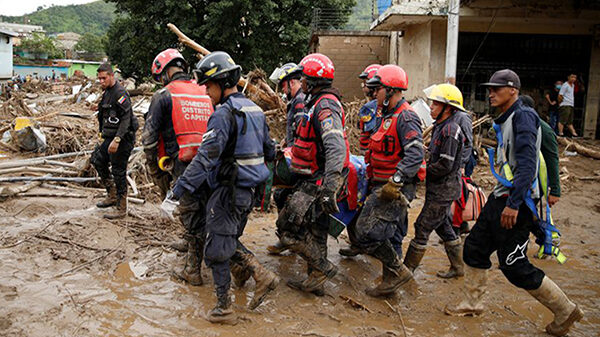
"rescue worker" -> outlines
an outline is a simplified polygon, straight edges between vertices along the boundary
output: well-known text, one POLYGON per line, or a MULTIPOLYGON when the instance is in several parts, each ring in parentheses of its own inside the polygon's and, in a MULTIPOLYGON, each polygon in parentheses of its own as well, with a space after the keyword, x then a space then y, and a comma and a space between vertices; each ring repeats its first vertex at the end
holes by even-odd
POLYGON ((366 159, 370 186, 370 191, 356 223, 353 246, 381 261, 382 265, 382 280, 377 286, 366 290, 367 294, 373 297, 391 295, 402 285, 412 279, 412 273, 403 265, 397 252, 392 245, 391 240, 395 233, 400 232, 403 238, 406 234, 406 225, 404 221, 407 215, 407 208, 415 196, 418 173, 422 166, 424 154, 420 119, 403 97, 403 92, 408 88, 408 77, 401 67, 389 64, 381 67, 368 83, 372 86, 376 86, 375 90, 378 104, 382 110, 382 121, 376 132, 371 135, 366 159))
POLYGON ((331 60, 323 54, 313 53, 303 58, 299 65, 302 71, 302 88, 306 95, 306 111, 296 130, 296 137, 292 150, 291 170, 299 176, 295 190, 278 216, 278 235, 283 244, 306 260, 308 277, 301 281, 287 281, 290 287, 306 292, 311 292, 321 296, 324 294, 323 284, 337 273, 337 267, 327 259, 327 239, 330 215, 339 212, 337 202, 345 197, 345 182, 349 169, 349 148, 347 138, 344 130, 345 118, 339 91, 332 87, 335 69, 331 60))
POLYGON ((466 238, 464 246, 465 278, 465 298, 456 305, 448 305, 445 309, 446 314, 455 316, 478 315, 484 311, 482 299, 487 283, 487 271, 491 266, 490 255, 496 250, 501 271, 512 284, 527 291, 554 314, 554 320, 546 326, 546 332, 555 336, 565 336, 572 326, 584 316, 583 311, 565 295, 559 287, 539 269, 529 262, 527 254, 530 232, 538 230, 533 211, 540 196, 537 179, 540 160, 541 134, 539 119, 535 111, 522 103, 519 99, 520 79, 512 70, 505 69, 495 72, 488 82, 483 84, 489 91, 490 104, 501 112, 494 121, 499 141, 497 152, 497 160, 502 166, 500 173, 493 171, 499 180, 495 187, 471 232, 466 238))
POLYGON ((415 236, 411 241, 403 263, 413 272, 419 265, 426 251, 427 244, 430 234, 435 230, 444 243, 445 250, 450 261, 451 266, 448 272, 437 272, 438 277, 451 278, 464 275, 461 239, 452 228, 452 217, 451 208, 452 202, 460 196, 461 190, 461 171, 464 137, 458 120, 462 117, 455 112, 465 110, 463 106, 463 98, 459 89, 451 84, 445 83, 438 85, 432 89, 428 97, 431 102, 431 117, 435 120, 431 140, 428 148, 429 156, 427 164, 425 203, 415 223, 415 236))
MULTIPOLYGON (((294 63, 288 63, 275 70, 270 78, 284 93, 287 100, 287 113, 286 132, 285 147, 292 146, 294 143, 296 127, 301 120, 304 113, 304 105, 305 95, 301 87, 301 69, 294 63)), ((279 211, 283 208, 287 199, 293 191, 293 189, 287 188, 277 188, 274 193, 273 198, 279 211)), ((267 249, 270 254, 279 254, 289 249, 279 241, 276 244, 268 246, 267 249)))
MULTIPOLYGON (((154 94, 147 114, 142 137, 146 159, 147 170, 154 182, 165 194, 170 188, 170 181, 175 180, 182 175, 188 164, 194 157, 206 131, 208 120, 213 111, 211 100, 207 95, 205 86, 199 86, 188 76, 188 65, 181 53, 175 49, 166 49, 157 55, 152 64, 152 75, 155 81, 162 83, 165 87, 154 94)), ((174 276, 196 286, 202 285, 201 264, 203 256, 205 236, 206 206, 210 189, 206 185, 201 188, 201 193, 184 192, 179 201, 179 218, 185 229, 184 244, 175 244, 174 248, 187 252, 184 268, 173 272, 174 276)))
POLYGON ((379 68, 382 66, 378 64, 371 64, 365 68, 361 74, 357 77, 362 80, 361 85, 363 92, 368 101, 368 102, 359 109, 359 118, 358 127, 360 131, 359 142, 361 151, 367 151, 368 148, 370 135, 378 129, 381 118, 378 115, 378 110, 377 101, 374 89, 366 84, 376 73, 379 68))
POLYGON ((285 146, 292 146, 295 138, 294 134, 297 124, 301 119, 304 112, 304 103, 305 95, 301 87, 301 69, 294 63, 286 63, 280 68, 275 69, 270 78, 273 83, 280 88, 284 94, 287 101, 286 139, 285 140, 285 146))
POLYGON ((127 183, 126 176, 128 160, 135 143, 135 134, 139 126, 137 119, 133 113, 129 95, 125 88, 116 81, 111 64, 103 63, 97 68, 97 77, 104 92, 98 108, 98 120, 102 143, 97 146, 91 155, 90 162, 96 169, 103 185, 106 189, 107 195, 105 199, 97 203, 96 207, 105 208, 116 206, 113 212, 104 214, 104 218, 111 219, 124 218, 127 214, 127 183))
POLYGON ((251 275, 256 283, 253 297, 248 308, 252 310, 261 304, 267 294, 276 288, 280 279, 272 272, 264 268, 255 257, 239 240, 243 232, 253 205, 254 188, 265 181, 269 176, 269 170, 264 162, 274 160, 275 151, 263 111, 255 104, 238 91, 237 84, 241 75, 241 67, 235 64, 231 57, 225 52, 214 52, 204 57, 197 65, 194 74, 198 84, 205 85, 213 105, 217 107, 208 122, 207 129, 196 155, 183 174, 178 179, 161 206, 165 213, 172 214, 173 210, 185 193, 202 193, 201 187, 207 182, 212 191, 207 204, 205 263, 211 268, 216 289, 217 303, 207 316, 210 322, 232 322, 234 318, 229 291, 232 272, 237 284, 241 287, 251 275))

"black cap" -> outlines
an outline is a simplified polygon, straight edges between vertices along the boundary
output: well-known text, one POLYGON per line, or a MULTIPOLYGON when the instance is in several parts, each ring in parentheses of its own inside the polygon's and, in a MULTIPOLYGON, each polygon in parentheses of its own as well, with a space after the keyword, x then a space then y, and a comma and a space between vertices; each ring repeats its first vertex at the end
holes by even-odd
POLYGON ((482 83, 481 86, 492 87, 512 87, 520 90, 521 85, 519 77, 515 72, 509 69, 504 69, 495 72, 487 83, 482 83))

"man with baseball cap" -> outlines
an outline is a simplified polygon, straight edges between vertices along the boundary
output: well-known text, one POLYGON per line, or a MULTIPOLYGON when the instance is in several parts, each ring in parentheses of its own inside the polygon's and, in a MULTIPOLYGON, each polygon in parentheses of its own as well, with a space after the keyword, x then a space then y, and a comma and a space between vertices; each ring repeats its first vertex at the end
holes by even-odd
POLYGON ((527 248, 529 241, 530 232, 539 232, 538 220, 534 216, 537 203, 541 196, 537 180, 540 159, 541 133, 539 117, 533 109, 523 104, 519 98, 520 80, 517 74, 506 68, 493 74, 489 82, 481 84, 489 89, 490 105, 498 109, 500 115, 493 121, 498 143, 496 162, 501 167, 497 174, 492 164, 492 172, 498 181, 476 223, 464 242, 463 259, 465 264, 464 291, 465 297, 459 304, 446 306, 445 310, 446 314, 457 316, 478 316, 485 310, 481 299, 486 291, 487 271, 491 266, 490 256, 496 250, 501 271, 512 284, 527 291, 541 303, 553 312, 555 320, 546 326, 546 331, 553 336, 563 336, 567 334, 572 325, 583 317, 583 312, 576 304, 569 300, 561 289, 539 269, 532 265, 527 258, 527 248))

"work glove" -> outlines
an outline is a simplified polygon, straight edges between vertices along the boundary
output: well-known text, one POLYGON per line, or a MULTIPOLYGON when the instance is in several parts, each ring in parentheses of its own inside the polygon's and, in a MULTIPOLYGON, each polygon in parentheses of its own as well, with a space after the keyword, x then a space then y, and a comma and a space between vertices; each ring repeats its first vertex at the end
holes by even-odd
POLYGON ((337 192, 339 188, 341 180, 341 177, 336 176, 334 177, 330 177, 324 181, 319 198, 319 203, 323 211, 328 214, 334 214, 340 211, 337 205, 337 192))
POLYGON ((404 184, 404 177, 400 173, 396 172, 393 176, 388 179, 388 181, 382 188, 379 195, 380 199, 385 200, 393 201, 394 200, 401 200, 403 205, 408 205, 409 203, 407 199, 401 190, 404 184))
POLYGON ((174 221, 175 220, 174 215, 175 210, 179 205, 180 204, 176 197, 174 196, 172 191, 170 189, 167 193, 167 194, 160 207, 161 211, 161 217, 174 221))

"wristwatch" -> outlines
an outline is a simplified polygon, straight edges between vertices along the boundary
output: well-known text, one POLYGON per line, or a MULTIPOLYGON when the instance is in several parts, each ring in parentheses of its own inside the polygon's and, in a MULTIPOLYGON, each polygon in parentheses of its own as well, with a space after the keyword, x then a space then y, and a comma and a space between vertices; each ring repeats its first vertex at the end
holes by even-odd
POLYGON ((397 184, 403 183, 402 182, 403 180, 401 174, 395 173, 392 177, 392 181, 397 184))
POLYGON ((118 137, 114 137, 114 142, 119 143, 120 143, 121 139, 121 138, 117 136, 118 137))

